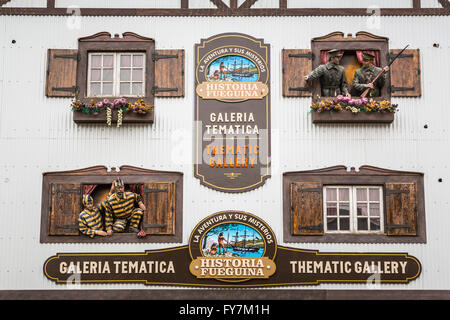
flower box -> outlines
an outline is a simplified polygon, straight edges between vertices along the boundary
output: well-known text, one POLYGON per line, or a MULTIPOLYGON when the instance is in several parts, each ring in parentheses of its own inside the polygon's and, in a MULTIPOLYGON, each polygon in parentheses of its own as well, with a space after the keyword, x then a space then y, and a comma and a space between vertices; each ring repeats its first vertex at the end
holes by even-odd
MULTIPOLYGON (((73 112, 73 121, 78 124, 93 123, 98 123, 107 124, 107 115, 105 110, 101 110, 98 115, 87 114, 82 112, 73 112)), ((154 110, 150 110, 145 115, 133 113, 134 112, 128 112, 124 114, 122 122, 125 124, 130 123, 154 123, 154 110)), ((113 125, 117 124, 118 116, 118 112, 114 109, 112 113, 111 121, 113 125)))
POLYGON ((391 123, 394 119, 394 115, 397 110, 397 105, 386 100, 378 101, 377 100, 364 98, 360 99, 354 99, 340 95, 334 98, 322 99, 318 96, 313 102, 311 106, 312 119, 313 123, 391 123))
POLYGON ((346 110, 341 112, 320 112, 322 113, 314 112, 312 114, 312 122, 315 123, 393 123, 395 113, 391 112, 387 113, 375 112, 363 112, 355 113, 346 110))
POLYGON ((116 125, 114 126, 119 127, 124 123, 153 123, 154 119, 154 110, 153 106, 147 105, 143 99, 133 99, 136 101, 128 101, 124 98, 118 98, 111 102, 107 99, 96 101, 92 99, 89 103, 76 99, 72 102, 71 106, 73 113, 73 119, 75 123, 105 123, 109 126, 116 125))

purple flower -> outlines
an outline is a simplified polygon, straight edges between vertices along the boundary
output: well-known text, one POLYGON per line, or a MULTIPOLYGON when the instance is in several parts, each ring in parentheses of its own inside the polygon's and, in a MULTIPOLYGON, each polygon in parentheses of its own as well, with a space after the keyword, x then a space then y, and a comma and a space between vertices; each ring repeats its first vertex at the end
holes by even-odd
POLYGON ((355 101, 351 99, 348 101, 348 105, 353 106, 355 103, 355 101))
POLYGON ((119 99, 116 99, 114 100, 112 105, 115 106, 117 106, 119 103, 119 99))
POLYGON ((337 101, 343 101, 344 96, 343 95, 339 95, 336 97, 337 101))
POLYGON ((362 104, 362 100, 360 99, 356 99, 354 102, 356 106, 361 106, 362 104))
POLYGON ((99 108, 103 108, 104 106, 103 102, 101 101, 99 102, 95 105, 99 108))
POLYGON ((367 104, 369 100, 365 97, 362 99, 362 103, 364 104, 367 104))

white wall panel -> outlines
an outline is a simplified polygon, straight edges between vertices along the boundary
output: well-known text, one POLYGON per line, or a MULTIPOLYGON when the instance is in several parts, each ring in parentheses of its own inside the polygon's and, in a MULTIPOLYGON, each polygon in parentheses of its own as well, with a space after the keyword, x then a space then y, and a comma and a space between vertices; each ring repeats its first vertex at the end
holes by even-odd
MULTIPOLYGON (((410 284, 381 286, 387 289, 450 289, 450 280, 446 270, 450 270, 450 259, 446 249, 450 239, 448 228, 450 224, 448 192, 450 182, 449 167, 450 144, 449 131, 450 111, 441 93, 450 86, 449 37, 450 19, 446 17, 382 17, 377 28, 368 28, 367 19, 362 17, 294 17, 238 18, 218 17, 213 19, 205 17, 81 17, 79 30, 64 17, 14 17, 0 16, 0 146, 2 153, 0 160, 0 247, 0 289, 66 289, 47 280, 42 273, 42 265, 47 258, 58 252, 135 252, 172 246, 164 244, 39 244, 42 172, 82 168, 95 165, 119 166, 125 164, 158 170, 180 171, 184 173, 183 244, 187 243, 190 232, 199 221, 214 212, 230 209, 242 210, 258 215, 273 228, 279 243, 283 245, 282 202, 282 172, 313 169, 340 164, 357 167, 365 164, 398 170, 425 172, 425 190, 427 234, 427 244, 287 244, 294 247, 334 252, 407 252, 421 260, 423 274, 410 284), (272 177, 259 189, 242 194, 225 194, 202 187, 193 174, 194 43, 221 32, 243 32, 264 40, 271 45, 272 177), (389 37, 391 48, 402 48, 407 44, 421 50, 423 94, 422 98, 395 98, 400 110, 391 125, 312 125, 308 98, 283 98, 281 92, 281 49, 286 48, 309 48, 311 38, 338 30, 348 34, 362 30, 389 37), (77 38, 99 32, 107 31, 113 34, 129 31, 154 38, 158 49, 186 49, 186 97, 173 99, 157 98, 155 102, 155 123, 151 125, 125 125, 119 129, 102 125, 75 125, 69 106, 72 99, 44 97, 46 54, 48 48, 77 48, 77 38), (433 47, 433 43, 440 43, 438 48, 433 47)), ((313 287, 319 289, 366 289, 365 285, 330 284, 313 287)), ((85 288, 146 288, 141 285, 90 285, 85 288)))
POLYGON ((127 0, 55 0, 55 7, 60 7, 65 8, 75 6, 82 8, 180 8, 180 0, 135 0, 131 1, 127 0))
POLYGON ((5 7, 46 7, 47 5, 47 0, 12 0, 10 1, 3 6, 5 7))
POLYGON ((359 1, 351 0, 338 0, 340 1, 332 0, 288 0, 288 8, 367 8, 371 7, 388 8, 412 8, 412 0, 357 0, 359 1))
MULTIPOLYGON (((131 1, 123 0, 55 0, 55 6, 65 8, 75 6, 82 8, 175 8, 180 8, 180 0, 135 0, 131 1)), ((375 6, 382 8, 412 8, 412 0, 358 0, 355 5, 355 0, 342 0, 338 1, 332 0, 288 0, 288 8, 351 8, 356 7, 361 8, 367 8, 375 6)), ((3 6, 6 7, 46 7, 48 1, 44 0, 11 0, 3 6)), ((279 0, 258 0, 251 8, 279 8, 279 0)), ((210 0, 190 0, 189 3, 190 8, 217 8, 210 0)), ((421 8, 440 8, 442 7, 437 0, 421 0, 421 8)), ((238 0, 239 7, 245 0, 238 0)), ((223 2, 229 5, 230 0, 224 0, 223 2)))

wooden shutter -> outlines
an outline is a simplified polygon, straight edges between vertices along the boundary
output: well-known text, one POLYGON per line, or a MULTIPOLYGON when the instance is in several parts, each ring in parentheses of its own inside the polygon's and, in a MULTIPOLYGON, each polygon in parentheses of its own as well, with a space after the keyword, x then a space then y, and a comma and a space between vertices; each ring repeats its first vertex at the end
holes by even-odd
POLYGON ((49 215, 49 235, 78 235, 78 217, 82 210, 82 203, 81 184, 73 183, 55 183, 50 185, 50 202, 51 202, 49 215))
POLYGON ((76 93, 76 79, 78 59, 78 50, 54 49, 48 49, 47 64, 46 87, 46 97, 74 97, 76 93))
POLYGON ((386 216, 387 220, 386 225, 386 234, 390 236, 413 236, 417 235, 417 188, 416 183, 385 183, 385 190, 386 194, 385 196, 386 216))
POLYGON ((153 56, 153 60, 155 61, 155 86, 153 89, 154 95, 160 97, 184 97, 184 50, 156 50, 156 52, 153 56))
MULTIPOLYGON (((421 83, 420 60, 420 53, 419 49, 407 49, 394 61, 390 67, 391 81, 391 96, 396 97, 421 97, 421 83)), ((390 55, 391 59, 402 50, 394 49, 396 50, 390 50, 390 55)))
POLYGON ((293 182, 291 185, 290 195, 291 215, 291 231, 293 235, 323 235, 323 217, 322 202, 323 187, 321 183, 317 182, 293 182))
POLYGON ((147 234, 168 235, 173 235, 175 232, 175 183, 171 182, 153 182, 144 184, 144 204, 147 210, 144 215, 143 224, 144 229, 147 234))
POLYGON ((312 88, 306 86, 306 81, 302 78, 312 71, 312 51, 308 49, 282 49, 282 76, 283 96, 288 97, 308 97, 312 96, 312 88))

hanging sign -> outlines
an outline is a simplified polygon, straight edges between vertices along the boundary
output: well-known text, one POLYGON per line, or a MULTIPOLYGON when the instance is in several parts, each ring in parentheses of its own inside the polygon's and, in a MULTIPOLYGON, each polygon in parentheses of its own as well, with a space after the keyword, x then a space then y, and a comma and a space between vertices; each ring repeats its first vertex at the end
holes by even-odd
POLYGON ((195 86, 196 90, 195 107, 196 132, 194 173, 203 185, 222 192, 245 192, 261 186, 270 175, 270 94, 269 61, 270 47, 261 40, 244 34, 228 33, 214 36, 203 40, 195 46, 195 86))
POLYGON ((107 283, 142 283, 148 285, 188 286, 203 287, 268 287, 302 285, 317 285, 321 283, 365 283, 369 284, 396 283, 407 283, 417 278, 421 272, 421 264, 416 258, 405 253, 330 253, 278 246, 275 235, 269 225, 253 214, 234 210, 215 213, 199 222, 190 235, 188 245, 164 249, 150 250, 140 253, 60 253, 47 259, 44 265, 44 273, 48 279, 60 284, 107 283))

